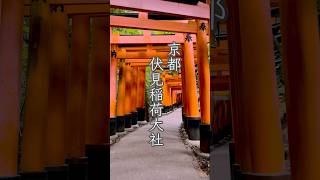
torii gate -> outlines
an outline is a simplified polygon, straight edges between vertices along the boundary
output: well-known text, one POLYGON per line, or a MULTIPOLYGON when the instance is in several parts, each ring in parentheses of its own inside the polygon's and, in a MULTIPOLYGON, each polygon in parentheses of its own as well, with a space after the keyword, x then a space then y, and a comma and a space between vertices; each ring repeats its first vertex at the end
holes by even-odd
MULTIPOLYGON (((19 1, 1 0, 0 4, 1 14, 1 68, 5 63, 11 70, 10 83, 15 84, 20 71, 18 67, 21 40, 22 20, 23 15, 30 16, 30 63, 26 101, 25 118, 23 133, 23 141, 22 156, 19 173, 22 179, 46 179, 47 175, 49 179, 83 179, 87 176, 91 179, 108 179, 108 174, 105 170, 108 166, 109 155, 108 150, 107 122, 104 116, 109 113, 107 109, 108 75, 107 71, 108 65, 107 61, 109 52, 105 51, 108 40, 107 22, 109 13, 109 3, 105 1, 64 0, 50 1, 19 1), (73 18, 71 61, 68 65, 68 17, 73 18), (89 17, 93 18, 93 48, 91 52, 93 60, 88 67, 89 53, 89 17), (4 44, 7 38, 13 42, 11 47, 4 44), (85 170, 89 163, 88 176, 85 170), (69 165, 69 169, 64 165, 66 161, 69 165), (89 117, 93 119, 88 122, 89 117), (68 66, 68 75, 66 71, 68 66), (99 88, 95 88, 98 84, 99 88)), ((0 113, 1 122, 4 116, 6 130, 2 131, 5 137, 11 137, 4 139, 6 150, 0 152, 0 178, 5 177, 12 179, 18 179, 17 172, 18 167, 17 160, 19 109, 19 101, 13 101, 12 96, 19 97, 18 87, 8 86, 4 88, 10 88, 0 93, 10 91, 12 95, 3 94, 5 98, 0 108, 6 111, 6 107, 10 109, 12 118, 8 119, 6 113, 0 113)), ((1 73, 9 72, 1 69, 1 73)))
MULTIPOLYGON (((282 179, 283 165, 283 151, 281 147, 281 136, 277 121, 277 101, 272 64, 272 41, 271 24, 269 18, 270 2, 266 0, 243 0, 239 5, 237 1, 229 1, 229 10, 233 14, 228 29, 232 38, 230 45, 233 54, 231 58, 231 73, 233 101, 235 142, 236 150, 236 162, 241 165, 240 170, 244 172, 244 178, 265 177, 282 179)), ((289 139, 290 149, 292 179, 297 180, 306 179, 311 180, 320 178, 320 172, 317 168, 317 164, 320 160, 319 125, 320 117, 318 112, 319 104, 319 79, 320 65, 318 61, 320 44, 315 0, 284 0, 281 4, 281 25, 283 36, 287 99, 289 139)), ((44 1, 26 1, 26 9, 33 9, 30 17, 41 17, 43 23, 37 24, 42 27, 38 39, 33 35, 31 39, 33 45, 32 58, 37 60, 31 67, 26 110, 26 118, 31 120, 25 123, 32 124, 23 133, 28 135, 24 149, 28 164, 24 164, 22 169, 32 173, 27 175, 43 179, 45 166, 44 159, 61 162, 60 153, 55 150, 62 148, 60 144, 50 150, 55 155, 43 157, 43 151, 45 138, 61 139, 57 136, 44 136, 47 132, 43 120, 47 116, 46 109, 48 100, 51 107, 57 107, 56 102, 63 102, 58 99, 46 98, 48 87, 53 87, 61 75, 52 70, 49 77, 49 68, 59 71, 65 62, 60 56, 66 50, 57 48, 59 44, 53 43, 52 52, 60 52, 53 54, 58 61, 49 61, 49 51, 47 37, 49 30, 49 4, 44 1), (45 7, 39 10, 37 6, 45 7)), ((1 13, 0 30, 0 80, 1 84, 0 93, 1 100, 0 105, 0 133, 1 139, 0 162, 0 178, 19 179, 17 169, 19 106, 19 56, 20 52, 22 19, 24 1, 0 0, 1 13)), ((79 37, 74 39, 73 45, 77 44, 76 40, 82 40, 78 48, 72 52, 73 57, 81 54, 79 64, 81 70, 86 69, 86 64, 88 52, 87 39, 89 31, 82 32, 78 27, 88 30, 89 25, 87 15, 105 14, 108 8, 95 9, 107 4, 105 0, 53 0, 49 2, 56 14, 52 20, 60 26, 61 10, 73 6, 80 8, 73 9, 75 22, 73 35, 79 37), (61 4, 67 5, 62 9, 61 4)), ((149 0, 138 0, 134 1, 110 1, 116 7, 123 7, 185 16, 202 19, 208 19, 207 6, 201 5, 196 7, 184 5, 180 8, 172 8, 171 2, 157 1, 159 6, 152 7, 149 0), (141 7, 142 3, 149 6, 141 7)), ((185 33, 183 29, 196 30, 197 38, 201 39, 203 32, 199 32, 192 23, 187 25, 175 24, 181 31, 185 33)), ((100 33, 105 37, 105 33, 101 33, 97 27, 106 26, 100 18, 96 18, 94 23, 95 41, 100 33)), ((82 106, 69 114, 74 120, 77 115, 81 116, 86 109, 82 106)), ((77 132, 82 138, 83 123, 73 123, 77 128, 69 129, 77 132)), ((78 82, 67 84, 75 88, 82 87, 82 81, 78 82)), ((105 127, 104 121, 100 118, 92 124, 105 127)), ((93 135, 101 136, 104 143, 108 141, 104 139, 102 135, 105 130, 103 129, 93 135)), ((61 84, 56 92, 49 90, 54 95, 61 95, 61 84)), ((57 34, 52 34, 53 40, 64 37, 57 34)), ((60 115, 52 109, 47 114, 60 115)), ((104 116, 109 113, 100 111, 99 116, 104 116)), ((92 53, 108 57, 99 51, 92 53)), ((81 94, 79 99, 74 99, 84 102, 84 98, 81 94)), ((79 149, 84 149, 84 145, 81 141, 79 149)), ((107 151, 103 151, 101 157, 105 157, 107 151)), ((58 128, 60 120, 53 126, 58 128)), ((75 100, 66 100, 74 103, 71 107, 75 105, 75 100)), ((84 73, 78 73, 85 79, 84 73)), ((69 79, 78 79, 70 75, 69 79)), ((108 92, 108 88, 103 88, 104 92, 108 92)), ((106 99, 101 107, 108 103, 106 99)), ((98 136, 93 141, 100 141, 98 136)), ((101 108, 92 111, 97 113, 101 108)), ((65 43, 59 46, 67 47, 65 43)), ((186 66, 184 72, 189 72, 186 66)), ((90 84, 96 82, 93 78, 90 84)), ((72 146, 77 152, 77 146, 72 146)), ((160 28, 153 25, 153 29, 160 28)), ((79 69, 72 69, 73 73, 79 69)), ((198 67, 202 68, 201 61, 198 67)), ((72 98, 69 94, 67 99, 72 98)))
MULTIPOLYGON (((188 93, 190 88, 186 88, 183 93, 188 94, 188 100, 190 97, 189 107, 185 113, 185 122, 187 125, 191 139, 200 139, 201 151, 209 153, 210 133, 210 77, 208 55, 208 29, 208 22, 201 19, 209 19, 209 5, 199 3, 198 7, 187 5, 181 5, 189 8, 193 7, 193 11, 189 11, 188 14, 180 14, 180 12, 175 12, 183 16, 197 18, 197 21, 188 21, 150 20, 146 13, 139 13, 138 18, 123 17, 117 16, 110 16, 110 25, 117 27, 135 28, 149 30, 173 31, 179 33, 173 36, 161 37, 161 41, 159 37, 153 37, 148 33, 144 33, 144 35, 139 37, 123 37, 111 34, 111 44, 126 44, 126 40, 130 44, 141 43, 150 44, 157 41, 157 40, 162 43, 173 43, 169 41, 172 40, 189 44, 184 49, 185 58, 183 62, 187 61, 194 64, 188 64, 186 72, 187 77, 183 75, 182 79, 187 79, 188 85, 190 84, 193 90, 188 93), (199 72, 201 93, 200 97, 201 111, 201 117, 200 115, 198 105, 198 100, 196 90, 195 66, 194 61, 193 44, 192 40, 196 40, 197 60, 199 72), (204 11, 200 14, 196 14, 194 13, 200 9, 204 11), (206 135, 200 136, 200 132, 206 135), (189 33, 183 35, 181 33, 189 33)), ((126 52, 124 49, 120 50, 118 49, 116 54, 119 59, 125 58, 126 59, 133 58, 132 62, 136 62, 136 59, 144 59, 142 63, 146 63, 154 56, 159 56, 165 60, 169 54, 165 52, 156 52, 149 49, 145 52, 126 52)), ((130 9, 146 11, 145 7, 147 7, 147 11, 155 12, 159 12, 167 14, 171 14, 171 8, 163 9, 163 7, 154 9, 156 4, 148 5, 150 2, 144 1, 143 7, 138 7, 128 2, 124 3, 116 1, 114 6, 126 9, 130 9)), ((121 110, 123 106, 122 99, 120 98, 118 103, 120 108, 119 117, 119 124, 123 124, 133 112, 130 112, 128 107, 126 112, 121 110)), ((168 5, 173 2, 156 1, 162 5, 168 5)), ((120 90, 117 94, 121 96, 127 94, 120 90)), ((120 88, 124 88, 122 84, 122 80, 120 77, 120 88)), ((122 127, 119 132, 124 130, 122 127)))

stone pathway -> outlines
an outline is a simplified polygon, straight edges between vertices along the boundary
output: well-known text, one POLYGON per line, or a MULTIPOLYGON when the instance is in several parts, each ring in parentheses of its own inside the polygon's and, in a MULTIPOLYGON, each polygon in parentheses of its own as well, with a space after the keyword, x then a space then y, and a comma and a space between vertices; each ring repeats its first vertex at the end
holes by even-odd
POLYGON ((214 149, 210 154, 211 160, 210 158, 211 166, 211 179, 218 180, 231 180, 230 168, 229 151, 229 147, 228 143, 221 146, 214 148, 214 149))
POLYGON ((178 109, 173 112, 158 119, 164 123, 160 125, 165 131, 160 133, 163 138, 162 143, 165 145, 161 147, 153 147, 147 142, 150 140, 149 136, 151 133, 147 130, 151 129, 152 125, 148 124, 125 136, 117 143, 111 146, 110 159, 111 157, 111 180, 122 180, 126 179, 135 180, 209 180, 209 177, 205 175, 197 168, 197 163, 193 158, 191 151, 187 150, 185 146, 182 142, 179 135, 179 127, 182 121, 181 118, 181 109, 178 109))

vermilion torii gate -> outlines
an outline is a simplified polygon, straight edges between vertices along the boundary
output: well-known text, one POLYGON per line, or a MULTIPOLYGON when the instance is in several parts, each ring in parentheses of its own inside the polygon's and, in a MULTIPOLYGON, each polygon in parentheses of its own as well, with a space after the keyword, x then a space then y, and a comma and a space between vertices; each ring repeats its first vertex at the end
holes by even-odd
MULTIPOLYGON (((107 179, 106 172, 108 160, 108 117, 123 116, 133 111, 131 106, 111 112, 109 106, 109 64, 108 37, 109 3, 104 0, 50 0, 24 1, 0 0, 0 158, 0 179, 19 179, 18 173, 24 179, 67 179, 69 174, 70 179, 85 179, 86 169, 89 163, 89 179, 107 179), (30 17, 30 39, 28 83, 23 128, 22 155, 20 167, 18 169, 19 120, 20 108, 20 64, 22 21, 24 15, 30 17), (71 49, 68 48, 68 19, 72 19, 71 49)), ((282 175, 285 171, 274 70, 270 9, 270 0, 249 0, 235 1, 228 0, 230 16, 228 23, 232 101, 234 138, 235 144, 235 162, 239 167, 245 179, 289 179, 288 175, 282 175)), ((280 5, 286 90, 291 169, 292 180, 320 180, 320 172, 317 168, 317 164, 320 160, 320 120, 319 111, 320 95, 319 31, 317 20, 316 4, 314 0, 283 0, 280 5)), ((184 47, 189 49, 184 56, 182 72, 182 97, 187 124, 196 129, 199 124, 193 122, 200 117, 205 133, 210 123, 209 108, 210 79, 208 63, 206 59, 207 47, 206 31, 200 29, 202 22, 209 20, 209 6, 205 4, 188 5, 156 0, 130 0, 119 1, 113 0, 110 6, 149 12, 154 12, 193 18, 197 21, 179 22, 158 21, 149 19, 110 16, 110 24, 114 26, 167 31, 196 34, 196 38, 191 39, 197 43, 196 53, 192 51, 191 41, 184 42, 184 47), (196 110, 195 100, 188 96, 196 97, 194 89, 194 62, 191 61, 192 53, 196 54, 200 78, 200 102, 201 116, 196 110), (191 92, 187 97, 185 91, 191 92)), ((208 149, 207 139, 201 139, 203 151, 208 149)), ((124 61, 121 66, 123 72, 130 68, 124 61)), ((123 90, 127 84, 119 82, 123 90)), ((153 55, 146 53, 146 59, 153 55)))
POLYGON ((22 179, 87 179, 108 179, 107 171, 109 160, 109 142, 107 134, 108 125, 106 118, 108 104, 108 82, 109 76, 108 72, 109 64, 107 60, 110 52, 104 50, 108 48, 109 36, 108 27, 109 5, 108 1, 65 1, 61 0, 55 1, 17 1, 1 0, 1 67, 13 67, 5 71, 1 68, 1 78, 4 74, 13 75, 4 81, 12 83, 1 87, 1 97, 7 98, 1 104, 1 124, 4 122, 1 138, 4 137, 1 146, 0 171, 0 179, 19 179, 18 172, 22 179), (20 70, 19 59, 23 16, 28 16, 30 21, 29 64, 25 106, 25 114, 23 123, 21 157, 19 168, 17 163, 18 147, 19 102, 13 100, 19 97, 20 88, 18 86, 20 70), (70 20, 72 20, 72 30, 70 42, 68 28, 70 20), (93 46, 89 49, 89 41, 93 46), (8 47, 5 42, 11 42, 8 47), (90 38, 90 26, 92 37, 90 38), (5 107, 10 108, 9 112, 5 107))
MULTIPOLYGON (((209 153, 210 122, 210 80, 208 54, 208 27, 208 22, 200 19, 209 19, 209 6, 205 4, 196 6, 186 5, 182 5, 186 8, 191 8, 194 10, 202 10, 201 14, 189 13, 185 11, 177 12, 168 10, 164 12, 163 8, 151 9, 136 8, 133 4, 114 1, 114 6, 126 9, 130 9, 153 12, 160 12, 164 14, 171 14, 194 18, 198 21, 179 20, 175 21, 171 20, 156 20, 148 19, 148 14, 140 12, 137 18, 118 16, 110 16, 110 25, 116 27, 136 28, 145 30, 143 36, 120 36, 115 34, 111 34, 111 44, 161 44, 165 45, 173 42, 185 44, 182 47, 184 53, 183 62, 187 69, 185 75, 182 75, 182 79, 188 82, 188 87, 182 92, 188 95, 185 101, 187 103, 184 114, 185 123, 188 130, 190 139, 201 141, 201 149, 205 152, 209 153), (197 58, 200 80, 202 82, 200 85, 203 90, 200 102, 203 106, 202 111, 203 119, 200 114, 198 104, 195 70, 195 54, 202 59, 197 58), (177 33, 174 35, 170 35, 152 36, 147 30, 153 30, 172 31, 177 33), (196 47, 197 53, 194 53, 194 44, 197 40, 196 47), (201 127, 205 127, 200 131, 201 119, 203 120, 201 127), (200 132, 205 136, 200 140, 200 132), (202 64, 199 62, 202 60, 207 63, 202 64), (209 111, 207 114, 205 111, 209 111)), ((164 51, 160 51, 152 50, 150 46, 146 46, 134 51, 124 48, 113 48, 117 59, 131 59, 131 62, 138 62, 148 64, 153 56, 157 56, 161 58, 166 62, 169 52, 168 50, 164 51)), ((124 131, 123 125, 125 125, 128 120, 126 128, 130 126, 129 118, 135 113, 128 109, 124 112, 122 112, 125 100, 121 98, 122 94, 126 96, 126 91, 130 91, 126 85, 125 91, 123 83, 124 78, 120 77, 118 92, 118 98, 120 97, 117 108, 119 112, 117 122, 123 127, 118 130, 124 131)), ((161 6, 168 6, 176 4, 171 2, 156 1, 161 6)), ((143 6, 153 8, 155 4, 145 1, 143 6)), ((125 72, 124 67, 120 64, 120 73, 125 72)), ((169 103, 165 97, 164 103, 165 107, 169 103)), ((164 93, 169 92, 165 83, 164 93)), ((128 78, 124 84, 128 84, 128 78)))

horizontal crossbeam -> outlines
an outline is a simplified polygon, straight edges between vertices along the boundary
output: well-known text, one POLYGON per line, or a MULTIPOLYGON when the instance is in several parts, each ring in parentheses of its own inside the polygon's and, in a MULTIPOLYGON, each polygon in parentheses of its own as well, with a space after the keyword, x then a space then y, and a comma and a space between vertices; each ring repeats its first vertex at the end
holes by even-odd
MULTIPOLYGON (((185 41, 185 36, 181 33, 177 33, 174 35, 158 35, 144 36, 146 35, 138 36, 127 36, 111 35, 111 44, 169 44, 174 42, 179 43, 184 43, 185 41)), ((193 33, 193 35, 191 35, 193 42, 196 42, 196 37, 193 33)))
MULTIPOLYGON (((55 4, 72 5, 82 5, 99 4, 110 4, 109 0, 50 0, 50 4, 55 4)), ((24 4, 27 5, 31 5, 32 0, 24 0, 24 4)))
POLYGON ((166 31, 172 32, 193 33, 197 33, 197 29, 198 29, 196 22, 192 21, 187 22, 189 23, 185 23, 170 21, 154 20, 139 18, 135 18, 119 16, 110 16, 110 24, 111 26, 128 28, 132 28, 149 30, 153 30, 166 31))
POLYGON ((110 3, 111 7, 127 9, 136 10, 140 11, 153 12, 178 16, 194 18, 205 19, 210 19, 210 9, 209 5, 199 2, 198 5, 191 5, 180 3, 166 1, 160 0, 111 0, 110 3))
MULTIPOLYGON (((87 15, 94 14, 109 14, 109 4, 67 4, 69 5, 64 5, 64 12, 65 12, 70 15, 83 14, 89 14, 87 15)), ((29 16, 30 12, 30 7, 32 6, 25 6, 24 9, 24 14, 25 16, 29 16)))

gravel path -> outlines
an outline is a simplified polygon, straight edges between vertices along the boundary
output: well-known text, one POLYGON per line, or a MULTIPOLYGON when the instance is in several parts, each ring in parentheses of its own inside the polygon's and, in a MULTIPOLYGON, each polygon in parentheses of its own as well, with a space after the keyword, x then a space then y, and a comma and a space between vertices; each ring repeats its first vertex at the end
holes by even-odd
POLYGON ((185 146, 180 139, 179 134, 179 127, 182 121, 181 118, 181 109, 178 109, 173 112, 158 119, 164 123, 160 125, 164 130, 164 132, 160 132, 164 146, 160 147, 153 147, 147 142, 151 139, 148 136, 152 134, 147 130, 151 129, 152 125, 148 124, 125 136, 117 143, 111 146, 111 180, 123 180, 127 179, 134 180, 208 180, 210 177, 205 176, 195 167, 197 164, 193 159, 191 152, 187 150, 185 146))

